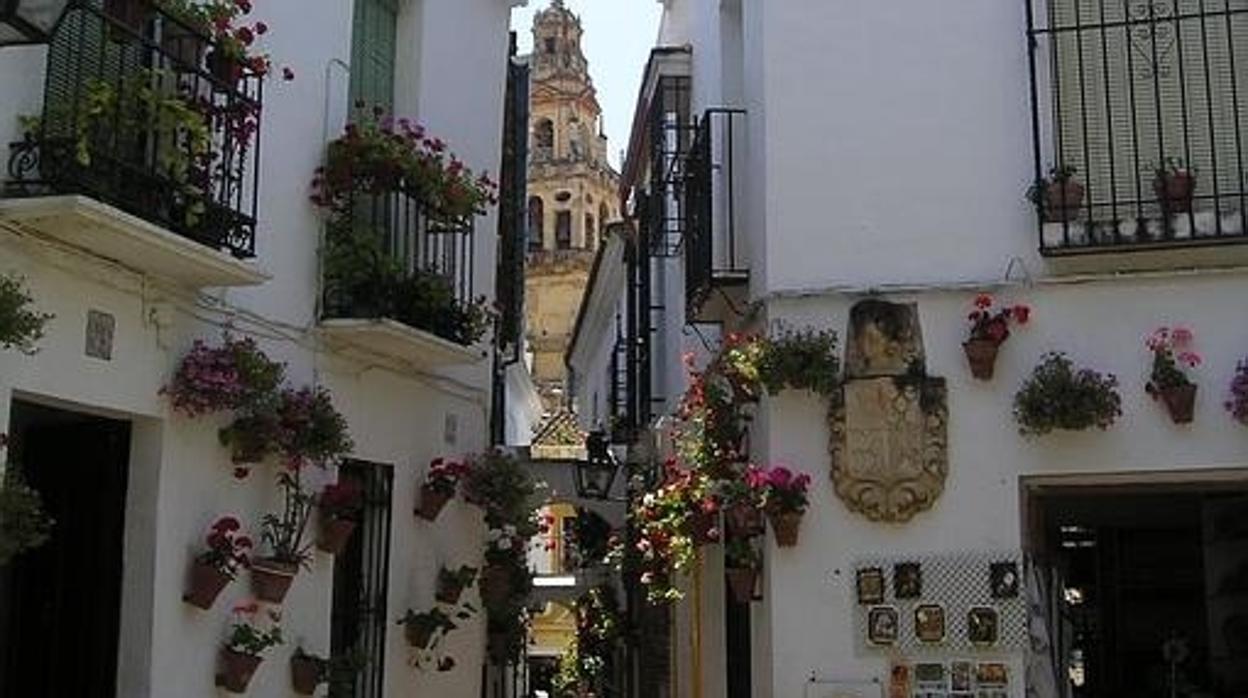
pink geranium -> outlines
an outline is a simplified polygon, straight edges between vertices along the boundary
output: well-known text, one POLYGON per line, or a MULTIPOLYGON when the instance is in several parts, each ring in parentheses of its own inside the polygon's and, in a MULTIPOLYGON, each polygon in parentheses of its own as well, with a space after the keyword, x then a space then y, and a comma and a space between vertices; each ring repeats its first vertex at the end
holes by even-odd
POLYGON ((804 473, 796 474, 786 466, 776 466, 761 472, 765 482, 764 507, 770 513, 803 513, 809 505, 808 492, 811 481, 810 476, 804 473))

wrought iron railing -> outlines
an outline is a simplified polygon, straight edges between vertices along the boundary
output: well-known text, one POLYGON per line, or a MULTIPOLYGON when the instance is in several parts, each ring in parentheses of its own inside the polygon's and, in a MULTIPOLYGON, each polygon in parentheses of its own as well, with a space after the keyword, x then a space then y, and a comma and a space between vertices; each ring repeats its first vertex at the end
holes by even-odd
POLYGON ((684 245, 686 306, 688 316, 693 319, 717 283, 738 283, 748 279, 748 266, 737 236, 737 188, 741 184, 735 177, 735 166, 742 153, 738 149, 746 112, 740 109, 714 108, 706 111, 699 125, 697 136, 689 154, 687 168, 684 245))
POLYGON ((1041 252, 1056 254, 1127 248, 1248 242, 1248 155, 1248 0, 1027 0, 1036 183, 1031 193, 1041 218, 1041 252))
POLYGON ((659 79, 650 107, 648 118, 648 132, 650 183, 645 214, 648 219, 652 255, 659 257, 674 257, 678 255, 684 235, 686 198, 685 188, 687 159, 697 131, 696 121, 691 112, 691 79, 686 76, 666 76, 659 79))
POLYGON ((417 193, 403 188, 383 193, 356 195, 350 210, 336 213, 328 228, 323 254, 324 282, 323 316, 327 318, 392 319, 466 345, 475 340, 468 335, 469 308, 473 303, 473 218, 441 215, 431 209, 417 193))
POLYGON ((92 3, 74 4, 54 33, 48 48, 42 113, 26 120, 24 139, 12 145, 5 196, 76 194, 90 196, 205 245, 244 258, 254 256, 259 167, 259 130, 262 100, 262 78, 248 69, 214 58, 217 48, 211 40, 146 2, 135 5, 143 11, 126 18, 116 18, 92 3))

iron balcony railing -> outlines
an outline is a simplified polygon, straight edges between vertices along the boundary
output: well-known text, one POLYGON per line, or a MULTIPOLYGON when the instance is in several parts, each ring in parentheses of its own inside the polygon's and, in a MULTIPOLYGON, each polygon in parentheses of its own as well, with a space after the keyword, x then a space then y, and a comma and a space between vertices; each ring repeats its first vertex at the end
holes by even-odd
POLYGON ((50 194, 81 194, 95 198, 204 245, 244 258, 255 256, 262 79, 252 71, 216 57, 217 46, 205 36, 149 3, 130 0, 109 6, 134 6, 126 17, 114 16, 96 4, 84 3, 71 6, 49 42, 42 113, 25 121, 23 139, 11 147, 5 196, 38 196, 50 194))
POLYGON ((355 195, 350 211, 340 212, 328 227, 324 251, 323 317, 334 319, 391 319, 462 344, 472 344, 469 306, 473 304, 473 217, 443 216, 432 209, 419 194, 402 185, 389 192, 355 195))
POLYGON ((1040 250, 1049 255, 1112 249, 1234 243, 1248 241, 1248 186, 1248 0, 1026 0, 1033 112, 1034 186, 1031 195, 1040 216, 1040 250))
POLYGON ((736 164, 743 153, 739 148, 746 113, 742 109, 714 108, 705 112, 689 155, 687 167, 684 246, 686 307, 688 317, 694 318, 716 284, 741 283, 748 280, 748 265, 738 239, 737 203, 739 182, 735 176, 736 164))
POLYGON ((647 122, 649 181, 647 205, 643 210, 647 220, 652 254, 656 257, 674 257, 678 255, 684 236, 686 197, 685 187, 687 159, 697 131, 696 119, 690 113, 692 82, 688 76, 666 76, 659 79, 649 110, 647 122))

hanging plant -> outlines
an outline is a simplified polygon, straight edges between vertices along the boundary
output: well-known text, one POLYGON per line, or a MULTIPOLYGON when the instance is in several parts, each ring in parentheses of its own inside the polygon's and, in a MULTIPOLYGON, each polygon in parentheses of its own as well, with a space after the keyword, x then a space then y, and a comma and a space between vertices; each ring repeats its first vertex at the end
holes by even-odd
POLYGON ((237 605, 233 610, 235 619, 221 653, 220 664, 216 677, 216 684, 233 693, 242 693, 246 691, 251 679, 262 660, 265 652, 272 647, 282 644, 284 640, 280 626, 280 613, 271 609, 261 616, 259 605, 254 602, 237 605))
POLYGON ((360 521, 363 510, 363 493, 359 481, 350 477, 342 477, 338 482, 325 487, 318 499, 318 508, 320 512, 320 529, 317 544, 320 549, 331 554, 338 555, 344 550, 360 521))
POLYGON ((1173 329, 1161 327, 1146 339, 1146 346, 1153 356, 1149 379, 1145 387, 1148 394, 1154 399, 1164 403, 1174 423, 1183 424, 1192 422, 1197 386, 1184 371, 1184 367, 1192 370, 1201 363, 1201 357, 1190 348, 1193 338, 1191 331, 1185 328, 1177 327, 1173 329))
POLYGON ((254 409, 271 402, 284 377, 286 365, 271 360, 259 348, 255 341, 249 338, 238 339, 226 334, 220 347, 212 347, 199 340, 195 341, 190 352, 182 359, 171 381, 161 392, 168 395, 175 411, 189 417, 195 417, 219 411, 254 409))
POLYGON ((979 294, 974 300, 974 307, 968 315, 969 326, 969 336, 963 344, 964 350, 974 378, 981 380, 992 380, 996 359, 1000 347, 1010 336, 1010 324, 1027 325, 1031 312, 1028 306, 1020 304, 1010 306, 996 307, 994 298, 988 294, 979 294))
POLYGON ((463 565, 454 570, 444 567, 440 568, 437 579, 437 590, 435 595, 437 602, 452 605, 458 604, 463 591, 468 587, 474 584, 478 575, 478 568, 463 565))
POLYGON ((206 537, 207 549, 196 556, 190 574, 190 588, 183 596, 184 601, 199 608, 207 610, 211 607, 220 593, 237 575, 239 570, 246 568, 250 565, 249 553, 253 545, 251 538, 242 533, 240 521, 230 515, 218 519, 212 526, 206 537))
POLYGON ((811 480, 808 474, 797 474, 783 466, 776 466, 772 468, 758 471, 752 476, 754 486, 762 490, 763 505, 768 516, 778 547, 790 547, 796 545, 801 521, 809 504, 809 497, 808 493, 811 480))
POLYGON ((404 628, 404 635, 408 645, 418 653, 414 661, 419 665, 433 664, 439 672, 449 671, 455 667, 455 659, 441 653, 441 646, 445 637, 459 627, 459 623, 468 620, 475 614, 476 610, 469 605, 463 604, 449 613, 437 607, 421 613, 417 613, 409 609, 397 623, 404 628))
POLYGON ((355 447, 350 437, 346 420, 334 407, 330 393, 323 387, 306 387, 296 390, 282 390, 276 409, 279 448, 289 461, 308 462, 323 466, 333 462, 350 452, 355 447))
POLYGON ((281 514, 266 514, 263 519, 263 540, 269 547, 270 555, 252 561, 252 575, 253 589, 259 599, 272 603, 282 603, 300 567, 308 565, 311 557, 310 546, 304 542, 304 533, 316 497, 304 491, 301 485, 301 470, 297 467, 280 472, 276 480, 283 494, 284 506, 281 514))
POLYGON ((730 539, 725 546, 725 576, 730 594, 736 603, 748 603, 752 601, 762 565, 762 555, 751 539, 747 538, 730 539))
POLYGON ((460 482, 469 469, 468 463, 439 457, 431 461, 429 469, 419 491, 417 503, 414 511, 416 515, 428 521, 434 521, 451 498, 453 498, 458 490, 460 482))
POLYGON ((15 349, 23 353, 32 354, 36 351, 36 344, 43 336, 45 325, 54 316, 30 309, 33 299, 20 280, 8 276, 0 275, 0 349, 15 349))
POLYGON ((744 477, 719 480, 712 485, 713 495, 720 504, 723 514, 726 535, 731 538, 762 536, 765 530, 765 478, 756 466, 751 465, 745 470, 744 477))
POLYGON ((1017 393, 1014 400, 1014 416, 1023 435, 1032 436, 1047 434, 1056 429, 1077 431, 1094 427, 1104 430, 1112 426, 1121 414, 1121 399, 1117 390, 1118 380, 1111 374, 1102 374, 1090 369, 1076 369, 1068 357, 1058 351, 1046 355, 1017 393))

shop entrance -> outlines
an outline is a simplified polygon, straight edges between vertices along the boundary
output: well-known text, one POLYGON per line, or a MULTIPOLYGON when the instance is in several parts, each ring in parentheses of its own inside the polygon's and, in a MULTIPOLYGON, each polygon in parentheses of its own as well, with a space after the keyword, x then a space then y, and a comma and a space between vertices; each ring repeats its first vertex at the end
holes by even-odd
POLYGON ((0 697, 45 696, 52 698, 111 698, 115 697, 123 565, 124 522, 131 425, 126 422, 17 401, 13 403, 9 428, 11 466, 19 468, 29 485, 38 491, 48 514, 55 522, 48 542, 17 557, 0 574, 0 697))
POLYGON ((1039 488, 1029 490, 1029 537, 1038 561, 1050 574, 1047 627, 1053 640, 1055 672, 1074 698, 1230 698, 1248 693, 1248 484, 1205 486, 1190 485, 1039 488))

